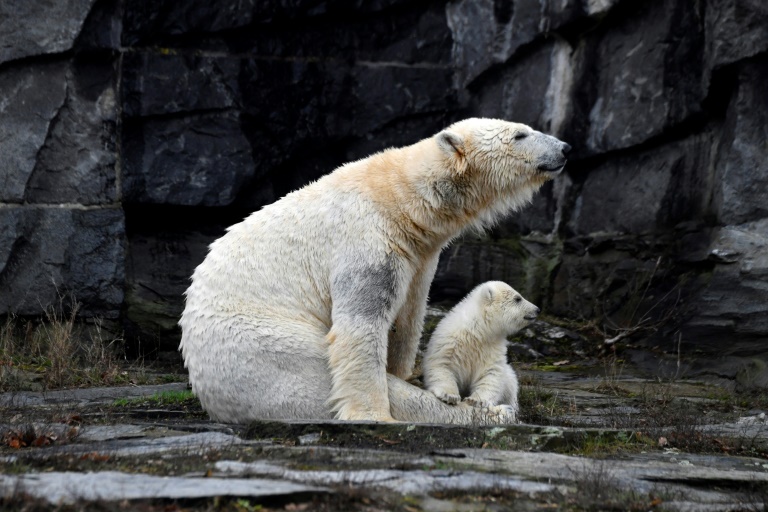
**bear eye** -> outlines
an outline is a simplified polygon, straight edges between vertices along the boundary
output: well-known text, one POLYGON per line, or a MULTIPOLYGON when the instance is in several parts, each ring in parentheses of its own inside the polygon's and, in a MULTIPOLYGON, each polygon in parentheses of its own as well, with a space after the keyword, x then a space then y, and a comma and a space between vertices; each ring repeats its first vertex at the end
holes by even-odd
POLYGON ((514 137, 515 140, 520 140, 525 138, 529 135, 527 133, 519 132, 514 137))
POLYGON ((520 296, 516 296, 514 300, 517 304, 518 303, 522 301, 522 298, 520 296))

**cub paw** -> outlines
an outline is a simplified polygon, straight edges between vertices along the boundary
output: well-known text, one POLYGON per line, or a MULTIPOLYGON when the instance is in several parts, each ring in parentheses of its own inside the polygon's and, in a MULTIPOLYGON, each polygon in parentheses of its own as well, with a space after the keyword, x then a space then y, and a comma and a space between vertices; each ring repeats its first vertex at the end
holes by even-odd
POLYGON ((447 404, 451 405, 455 405, 459 403, 461 399, 459 395, 454 394, 446 393, 442 391, 435 391, 434 393, 437 397, 439 399, 447 404))
POLYGON ((490 408, 492 412, 496 415, 499 423, 506 424, 519 423, 519 420, 517 418, 517 408, 509 405, 502 404, 502 405, 491 406, 490 408))
POLYGON ((492 403, 485 401, 481 399, 470 397, 466 397, 463 401, 475 407, 483 407, 488 408, 492 407, 492 403))

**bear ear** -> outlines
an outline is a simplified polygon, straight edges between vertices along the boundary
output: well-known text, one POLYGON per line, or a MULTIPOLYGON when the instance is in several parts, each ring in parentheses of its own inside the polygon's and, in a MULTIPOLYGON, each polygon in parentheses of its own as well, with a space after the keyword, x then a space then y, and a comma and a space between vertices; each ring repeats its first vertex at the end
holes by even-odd
POLYGON ((464 138, 459 134, 450 130, 444 130, 437 135, 437 141, 441 149, 452 156, 464 156, 464 138))
POLYGON ((437 142, 441 150, 446 154, 449 161, 451 161, 453 170, 456 175, 461 175, 467 170, 467 161, 465 157, 465 142, 463 136, 451 130, 444 130, 437 135, 437 142))

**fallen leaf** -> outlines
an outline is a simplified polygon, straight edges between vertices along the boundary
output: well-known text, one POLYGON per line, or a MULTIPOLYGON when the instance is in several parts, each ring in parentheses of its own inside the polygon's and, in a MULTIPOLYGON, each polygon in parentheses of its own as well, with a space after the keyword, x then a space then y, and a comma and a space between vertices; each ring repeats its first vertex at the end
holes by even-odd
POLYGON ((44 446, 51 444, 51 440, 46 436, 42 435, 40 436, 39 436, 33 440, 32 445, 37 447, 44 446))
POLYGON ((553 363, 552 365, 555 366, 561 366, 569 364, 571 362, 568 360, 561 360, 563 361, 558 361, 553 363))
POLYGON ((62 422, 68 425, 78 425, 82 423, 82 417, 77 414, 73 414, 63 419, 62 422))
POLYGON ((96 462, 105 462, 110 459, 110 455, 105 454, 101 454, 97 452, 92 452, 84 454, 80 457, 80 460, 88 460, 96 462))

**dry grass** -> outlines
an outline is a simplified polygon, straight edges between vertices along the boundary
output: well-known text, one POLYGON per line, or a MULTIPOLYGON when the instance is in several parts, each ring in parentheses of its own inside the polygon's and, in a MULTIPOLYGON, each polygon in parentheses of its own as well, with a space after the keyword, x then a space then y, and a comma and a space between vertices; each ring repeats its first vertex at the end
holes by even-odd
POLYGON ((544 387, 540 379, 526 376, 520 379, 519 404, 519 419, 522 423, 540 425, 563 425, 562 415, 575 412, 575 404, 564 399, 555 392, 544 387))
POLYGON ((607 460, 598 460, 591 463, 587 463, 580 469, 569 468, 574 476, 576 492, 569 496, 568 509, 586 512, 621 511, 621 512, 636 511, 664 510, 664 502, 666 497, 660 491, 654 491, 646 494, 629 489, 614 477, 613 467, 615 463, 607 460))
POLYGON ((48 308, 43 319, 22 319, 12 315, 8 316, 0 329, 0 392, 15 391, 30 389, 51 389, 99 385, 112 385, 126 383, 141 373, 141 364, 124 370, 122 350, 122 337, 107 335, 101 321, 96 320, 87 325, 78 321, 79 304, 75 301, 61 299, 58 304, 48 308))

